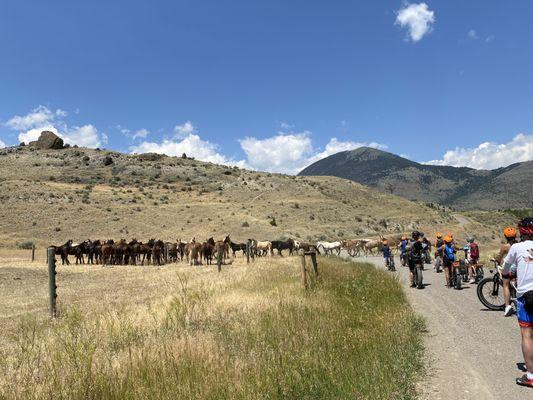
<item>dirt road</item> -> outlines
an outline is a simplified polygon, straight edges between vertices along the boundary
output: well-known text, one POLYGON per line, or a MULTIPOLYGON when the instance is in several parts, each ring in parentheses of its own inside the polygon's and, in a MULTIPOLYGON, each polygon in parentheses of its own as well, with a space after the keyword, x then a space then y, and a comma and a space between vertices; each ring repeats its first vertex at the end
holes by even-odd
MULTIPOLYGON (((444 285, 444 275, 435 273, 427 264, 423 282, 429 286, 422 290, 409 288, 408 268, 398 267, 397 274, 404 285, 415 311, 424 316, 427 322, 428 334, 426 338, 426 346, 429 359, 428 377, 420 386, 423 399, 439 400, 484 399, 512 400, 533 398, 533 390, 517 386, 513 380, 523 374, 523 358, 521 354, 519 328, 515 317, 504 318, 502 312, 487 311, 478 300, 475 285, 465 284, 464 290, 447 289, 444 285)), ((359 261, 367 261, 382 267, 383 263, 382 258, 358 258, 359 261)), ((396 263, 399 267, 399 260, 397 256, 396 263)))

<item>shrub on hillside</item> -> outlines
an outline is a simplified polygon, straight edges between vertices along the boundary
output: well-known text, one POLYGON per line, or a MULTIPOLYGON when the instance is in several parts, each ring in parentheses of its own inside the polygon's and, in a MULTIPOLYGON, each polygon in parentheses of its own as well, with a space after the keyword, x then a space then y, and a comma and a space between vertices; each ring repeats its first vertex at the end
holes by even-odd
POLYGON ((25 241, 20 243, 16 246, 20 249, 26 249, 24 250, 32 249, 32 248, 35 244, 35 242, 33 241, 25 241))

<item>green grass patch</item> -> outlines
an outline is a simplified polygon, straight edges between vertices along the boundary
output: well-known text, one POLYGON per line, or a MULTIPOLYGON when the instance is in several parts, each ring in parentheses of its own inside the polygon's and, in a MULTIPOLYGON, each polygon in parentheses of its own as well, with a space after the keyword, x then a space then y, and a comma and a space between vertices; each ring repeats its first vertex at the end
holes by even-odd
POLYGON ((320 258, 319 262, 321 275, 307 291, 302 288, 296 271, 287 271, 287 265, 275 264, 251 268, 250 272, 235 278, 228 272, 223 283, 210 286, 190 284, 186 276, 179 276, 175 294, 164 311, 147 316, 148 323, 141 324, 127 311, 91 316, 72 309, 53 325, 25 319, 12 339, 14 351, 0 360, 0 371, 3 375, 0 398, 132 399, 415 399, 414 384, 422 371, 422 341, 423 321, 412 313, 398 280, 369 265, 320 258))

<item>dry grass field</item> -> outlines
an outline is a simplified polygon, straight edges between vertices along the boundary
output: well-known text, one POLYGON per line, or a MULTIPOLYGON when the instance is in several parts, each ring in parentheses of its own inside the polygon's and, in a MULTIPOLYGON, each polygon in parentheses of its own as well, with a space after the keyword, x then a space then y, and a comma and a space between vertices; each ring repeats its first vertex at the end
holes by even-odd
POLYGON ((82 265, 58 268, 58 297, 62 317, 51 321, 47 315, 47 280, 45 262, 32 263, 4 253, 0 263, 0 320, 3 328, 0 334, 0 398, 11 399, 63 398, 68 399, 122 399, 126 398, 159 399, 218 399, 231 398, 254 399, 310 398, 317 399, 413 399, 415 378, 421 372, 421 321, 413 315, 399 283, 385 273, 365 264, 348 263, 335 259, 319 259, 321 276, 305 292, 299 279, 299 261, 297 257, 259 259, 248 266, 241 257, 218 274, 215 267, 191 267, 181 263, 161 267, 119 266, 112 268, 82 265))

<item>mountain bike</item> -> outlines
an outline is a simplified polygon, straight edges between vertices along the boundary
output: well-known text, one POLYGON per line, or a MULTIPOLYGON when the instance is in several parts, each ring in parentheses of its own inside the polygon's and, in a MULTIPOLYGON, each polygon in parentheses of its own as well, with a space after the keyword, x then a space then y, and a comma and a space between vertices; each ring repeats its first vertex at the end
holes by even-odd
POLYGON ((387 270, 392 272, 396 271, 394 259, 392 256, 387 258, 387 270))
POLYGON ((407 256, 404 252, 403 254, 400 254, 400 261, 402 266, 405 267, 407 266, 407 256))
POLYGON ((468 269, 464 261, 465 260, 459 260, 452 263, 451 274, 450 280, 451 286, 457 290, 462 290, 462 283, 465 282, 465 274, 466 276, 466 281, 468 281, 468 269))
MULTIPOLYGON (((485 278, 480 281, 477 288, 477 294, 479 299, 484 306, 491 310, 500 311, 505 309, 505 303, 503 291, 503 283, 502 272, 503 268, 494 260, 490 260, 494 263, 494 268, 490 269, 490 273, 495 273, 492 277, 485 278)), ((514 282, 511 282, 510 292, 511 290, 511 302, 516 304, 516 287, 514 282)))
POLYGON ((440 273, 444 271, 443 270, 442 259, 440 255, 436 255, 435 258, 435 263, 434 268, 436 273, 440 273))
POLYGON ((423 263, 418 263, 420 264, 416 264, 414 269, 413 270, 413 281, 415 285, 418 289, 422 289, 424 288, 423 281, 423 263))

